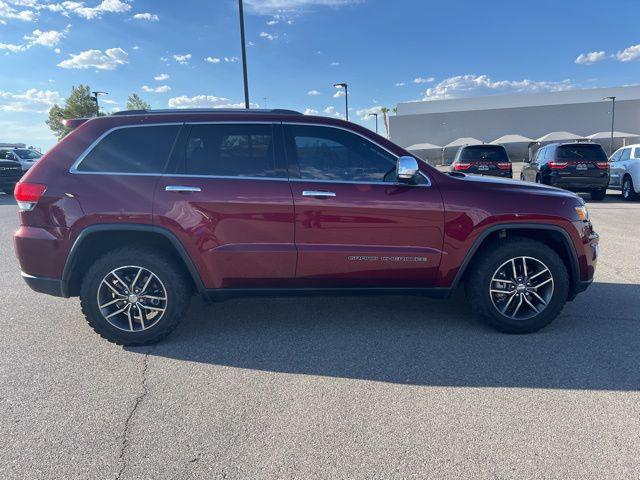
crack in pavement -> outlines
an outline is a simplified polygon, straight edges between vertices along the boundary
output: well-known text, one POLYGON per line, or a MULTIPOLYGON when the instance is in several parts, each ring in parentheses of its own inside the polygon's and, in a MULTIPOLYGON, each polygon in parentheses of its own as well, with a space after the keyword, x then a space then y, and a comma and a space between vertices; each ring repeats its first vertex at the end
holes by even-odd
POLYGON ((147 382, 147 375, 149 356, 149 352, 144 354, 143 361, 141 379, 141 393, 136 397, 135 402, 125 421, 123 430, 121 436, 122 442, 118 459, 120 466, 115 478, 116 480, 120 480, 127 467, 127 464, 125 456, 129 445, 129 429, 134 416, 141 403, 148 393, 147 382))

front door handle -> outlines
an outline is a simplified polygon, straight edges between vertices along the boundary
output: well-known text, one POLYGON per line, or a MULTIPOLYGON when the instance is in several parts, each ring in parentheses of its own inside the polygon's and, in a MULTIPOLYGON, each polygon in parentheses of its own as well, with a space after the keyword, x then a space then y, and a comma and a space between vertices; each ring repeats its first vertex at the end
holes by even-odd
POLYGON ((165 186, 165 191, 170 192, 190 193, 197 192, 201 192, 201 188, 197 187, 190 186, 186 186, 168 185, 169 186, 165 186))
POLYGON ((334 197, 337 195, 333 192, 325 191, 309 190, 308 191, 304 191, 302 192, 302 196, 311 197, 334 197))

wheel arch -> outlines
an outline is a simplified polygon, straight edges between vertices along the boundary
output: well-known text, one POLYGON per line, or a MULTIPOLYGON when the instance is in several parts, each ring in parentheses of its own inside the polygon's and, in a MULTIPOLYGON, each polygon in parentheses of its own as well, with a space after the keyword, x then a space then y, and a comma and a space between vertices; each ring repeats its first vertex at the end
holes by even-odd
POLYGON ((570 289, 569 300, 573 299, 579 291, 580 277, 578 258, 570 236, 562 227, 544 224, 517 224, 500 224, 489 227, 479 235, 466 255, 463 262, 454 279, 452 289, 456 289, 463 280, 470 266, 477 257, 477 254, 492 243, 504 238, 517 236, 534 239, 546 244, 559 254, 565 265, 570 278, 570 289))
POLYGON ((192 260, 183 246, 173 233, 164 228, 151 225, 135 224, 101 224, 87 227, 79 233, 67 257, 62 276, 62 296, 67 297, 78 296, 83 275, 92 260, 116 248, 129 245, 141 245, 159 249, 168 254, 186 271, 194 289, 202 293, 205 289, 199 274, 192 260))

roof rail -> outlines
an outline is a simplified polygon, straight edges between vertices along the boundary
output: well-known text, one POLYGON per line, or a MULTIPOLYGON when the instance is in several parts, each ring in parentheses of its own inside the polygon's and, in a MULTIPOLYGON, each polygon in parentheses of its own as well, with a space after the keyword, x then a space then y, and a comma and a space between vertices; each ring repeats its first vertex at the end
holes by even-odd
POLYGON ((159 109, 147 110, 143 109, 137 110, 127 110, 115 112, 111 115, 121 116, 132 115, 150 115, 161 114, 184 113, 239 113, 262 114, 298 115, 303 115, 300 112, 287 109, 246 109, 236 108, 232 109, 212 108, 193 108, 191 109, 159 109))

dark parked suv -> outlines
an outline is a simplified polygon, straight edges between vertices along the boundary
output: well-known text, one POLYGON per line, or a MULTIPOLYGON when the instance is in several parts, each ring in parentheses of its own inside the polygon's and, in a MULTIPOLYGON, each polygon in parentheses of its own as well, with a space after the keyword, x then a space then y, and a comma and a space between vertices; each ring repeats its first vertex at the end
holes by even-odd
POLYGON ((450 170, 454 172, 458 172, 512 178, 512 166, 505 148, 501 145, 481 144, 483 145, 467 145, 460 148, 457 153, 454 160, 451 165, 450 170))
POLYGON ((20 179, 23 173, 22 167, 19 161, 15 160, 13 154, 8 150, 0 150, 0 192, 4 192, 8 194, 12 193, 16 184, 20 179))
POLYGON ((214 300, 251 295, 335 294, 409 294, 445 296, 463 284, 471 305, 480 318, 501 331, 516 333, 534 332, 551 322, 566 303, 591 283, 596 265, 598 237, 593 230, 583 201, 575 194, 547 187, 508 180, 442 173, 409 155, 406 151, 365 128, 336 119, 308 116, 285 110, 217 111, 140 111, 71 122, 76 128, 23 176, 14 193, 20 210, 20 226, 13 239, 24 279, 36 291, 64 297, 79 296, 88 323, 107 340, 126 345, 150 344, 166 336, 185 314, 193 292, 214 300))
POLYGON ((526 163, 521 174, 521 180, 531 181, 557 187, 576 192, 590 193, 592 200, 601 200, 605 198, 610 176, 608 159, 602 147, 598 144, 587 142, 577 143, 557 143, 548 145, 539 149, 530 163, 526 163))

